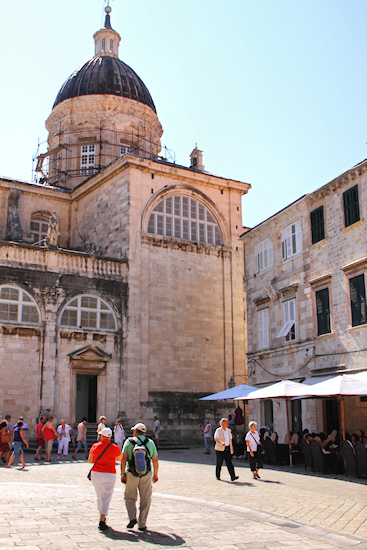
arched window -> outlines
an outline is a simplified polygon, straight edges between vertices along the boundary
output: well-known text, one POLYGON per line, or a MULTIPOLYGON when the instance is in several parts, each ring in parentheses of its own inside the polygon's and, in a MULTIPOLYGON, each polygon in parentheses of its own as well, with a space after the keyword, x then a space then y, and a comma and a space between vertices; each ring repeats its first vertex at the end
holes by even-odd
POLYGON ((0 288, 0 322, 9 322, 21 324, 40 324, 40 314, 39 309, 34 299, 24 290, 15 286, 3 285, 0 288))
POLYGON ((220 246, 223 242, 221 231, 218 223, 206 207, 201 203, 195 199, 182 195, 175 195, 163 199, 155 206, 149 219, 148 228, 148 233, 158 235, 220 246))
POLYGON ((30 232, 33 238, 33 243, 39 246, 44 246, 45 240, 47 233, 49 221, 49 215, 45 214, 36 213, 31 216, 30 228, 30 232))
POLYGON ((114 43, 113 39, 110 39, 110 53, 113 53, 114 43))
POLYGON ((60 325, 64 327, 116 331, 116 324, 115 317, 111 308, 106 302, 97 296, 89 295, 79 295, 71 300, 64 308, 61 315, 60 325))
POLYGON ((101 44, 102 52, 105 52, 106 39, 104 38, 102 38, 101 44))

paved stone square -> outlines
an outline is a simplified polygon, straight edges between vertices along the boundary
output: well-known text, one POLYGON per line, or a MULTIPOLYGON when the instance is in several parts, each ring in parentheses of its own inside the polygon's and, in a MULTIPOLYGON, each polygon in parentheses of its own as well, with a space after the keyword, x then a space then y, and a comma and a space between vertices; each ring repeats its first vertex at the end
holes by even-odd
POLYGON ((246 461, 233 459, 239 481, 231 484, 225 466, 222 471, 222 481, 215 480, 215 455, 204 455, 204 447, 178 451, 161 451, 160 456, 160 480, 154 487, 153 501, 148 520, 148 533, 125 529, 128 521, 123 499, 123 489, 118 476, 108 518, 109 530, 104 534, 97 531, 98 517, 94 488, 86 476, 90 466, 85 460, 45 463, 33 463, 30 455, 25 455, 28 465, 27 470, 0 468, 0 476, 2 529, 0 533, 0 546, 2 550, 19 547, 30 550, 63 549, 156 549, 174 547, 196 550, 230 550, 235 549, 258 550, 307 550, 352 548, 367 550, 367 480, 355 480, 343 476, 315 475, 305 472, 302 466, 292 468, 266 468, 261 473, 262 479, 254 483, 246 461))

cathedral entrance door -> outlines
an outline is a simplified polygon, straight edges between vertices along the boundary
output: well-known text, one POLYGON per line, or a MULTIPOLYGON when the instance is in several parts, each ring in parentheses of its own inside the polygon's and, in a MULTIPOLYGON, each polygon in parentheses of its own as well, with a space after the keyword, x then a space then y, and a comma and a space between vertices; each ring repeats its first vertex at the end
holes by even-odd
POLYGON ((86 417, 89 423, 96 423, 97 405, 97 375, 88 375, 76 374, 76 418, 79 423, 83 417, 86 417))

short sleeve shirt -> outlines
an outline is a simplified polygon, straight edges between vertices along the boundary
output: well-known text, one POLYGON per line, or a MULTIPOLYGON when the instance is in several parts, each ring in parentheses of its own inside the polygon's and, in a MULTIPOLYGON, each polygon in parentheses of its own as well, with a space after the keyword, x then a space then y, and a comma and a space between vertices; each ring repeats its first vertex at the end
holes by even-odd
POLYGON ((246 440, 247 446, 252 452, 256 452, 258 444, 260 444, 260 437, 257 431, 253 432, 249 431, 246 436, 246 440))
MULTIPOLYGON (((130 471, 129 467, 129 463, 132 457, 132 452, 134 448, 134 444, 128 439, 126 439, 123 446, 122 453, 127 454, 127 462, 126 466, 125 473, 130 471)), ((148 440, 145 445, 148 451, 151 459, 152 458, 158 455, 157 450, 155 444, 152 440, 148 438, 148 440)), ((133 438, 136 443, 140 444, 144 442, 146 436, 137 436, 133 438)))
MULTIPOLYGON (((118 446, 112 443, 109 447, 103 454, 96 464, 92 468, 93 471, 108 473, 116 473, 116 467, 115 462, 117 457, 120 456, 121 452, 118 446)), ((109 445, 110 441, 104 439, 103 441, 96 443, 91 447, 90 452, 93 456, 94 460, 98 458, 107 446, 109 445)))

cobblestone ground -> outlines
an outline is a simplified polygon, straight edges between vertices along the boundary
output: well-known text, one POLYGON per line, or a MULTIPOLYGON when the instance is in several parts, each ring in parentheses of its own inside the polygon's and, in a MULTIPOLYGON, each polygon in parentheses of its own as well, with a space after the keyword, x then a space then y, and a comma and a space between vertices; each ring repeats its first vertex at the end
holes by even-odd
POLYGON ((29 455, 24 455, 30 464, 27 470, 0 468, 1 513, 0 548, 4 550, 17 547, 30 550, 67 549, 130 549, 142 550, 175 547, 196 550, 230 550, 234 549, 257 550, 292 550, 343 549, 352 548, 367 550, 367 480, 354 480, 340 476, 315 475, 304 472, 303 467, 266 469, 261 472, 262 480, 253 483, 247 462, 234 460, 238 481, 231 484, 226 468, 222 470, 222 481, 216 481, 214 467, 215 455, 204 455, 202 447, 181 451, 161 451, 160 456, 160 480, 154 487, 153 501, 146 533, 125 529, 128 521, 123 500, 123 489, 118 478, 108 517, 109 530, 104 535, 97 530, 98 518, 94 488, 86 477, 89 467, 85 460, 46 463, 32 463, 29 455))

